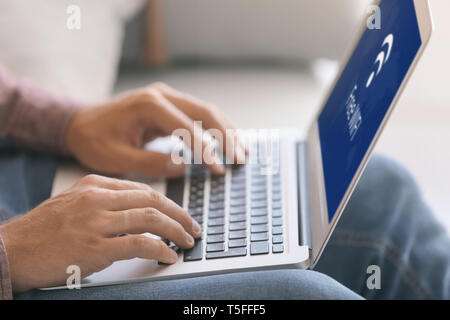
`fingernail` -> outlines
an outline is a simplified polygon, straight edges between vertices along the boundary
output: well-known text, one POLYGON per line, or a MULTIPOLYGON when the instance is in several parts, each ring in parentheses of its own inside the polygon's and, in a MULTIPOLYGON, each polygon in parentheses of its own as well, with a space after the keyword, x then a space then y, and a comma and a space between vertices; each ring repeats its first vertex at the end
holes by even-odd
POLYGON ((215 164, 214 166, 217 171, 216 173, 220 175, 224 175, 225 173, 225 169, 224 165, 220 164, 215 164))
POLYGON ((187 237, 187 240, 188 244, 192 246, 194 244, 194 240, 192 236, 190 234, 186 233, 187 237))
POLYGON ((201 227, 193 218, 192 223, 192 228, 194 232, 197 236, 200 236, 202 231, 201 228, 201 227))
POLYGON ((178 258, 178 256, 176 252, 171 249, 170 250, 171 252, 169 257, 168 258, 169 263, 173 263, 177 262, 178 258))
POLYGON ((236 150, 236 154, 237 164, 244 164, 246 159, 244 150, 243 149, 241 146, 237 146, 236 150))

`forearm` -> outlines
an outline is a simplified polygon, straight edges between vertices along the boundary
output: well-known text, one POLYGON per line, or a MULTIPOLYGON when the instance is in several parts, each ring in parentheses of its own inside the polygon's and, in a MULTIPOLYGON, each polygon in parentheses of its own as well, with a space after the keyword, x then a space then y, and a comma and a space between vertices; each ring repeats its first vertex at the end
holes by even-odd
POLYGON ((78 108, 79 104, 69 99, 54 96, 40 89, 31 83, 24 81, 18 81, 14 79, 0 66, 0 135, 9 135, 17 145, 39 151, 59 154, 63 154, 67 153, 64 142, 65 131, 74 113, 78 108))

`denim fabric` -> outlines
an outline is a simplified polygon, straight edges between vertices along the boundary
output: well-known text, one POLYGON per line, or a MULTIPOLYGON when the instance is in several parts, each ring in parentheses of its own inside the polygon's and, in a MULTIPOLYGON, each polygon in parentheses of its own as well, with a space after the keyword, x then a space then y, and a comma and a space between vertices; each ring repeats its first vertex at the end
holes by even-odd
POLYGON ((243 273, 237 273, 176 280, 132 283, 110 286, 85 288, 68 290, 46 291, 35 290, 15 296, 15 299, 171 299, 175 300, 184 299, 188 300, 197 299, 204 300, 227 299, 238 300, 259 299, 263 300, 274 299, 300 299, 304 300, 317 299, 361 299, 361 297, 326 275, 314 271, 304 270, 274 270, 243 273))
POLYGON ((57 158, 36 153, 25 153, 19 150, 15 149, 10 140, 4 136, 0 136, 0 221, 17 214, 25 213, 33 208, 48 198, 51 192, 52 185, 58 162, 57 158))
POLYGON ((450 299, 450 241, 447 232, 437 221, 423 200, 420 190, 410 174, 397 163, 375 155, 371 160, 335 230, 315 270, 325 273, 367 299, 450 299), (368 290, 366 283, 368 276, 366 272, 369 265, 379 265, 381 272, 381 290, 368 290))
MULTIPOLYGON (((374 156, 370 162, 319 262, 315 271, 297 270, 278 270, 241 273, 166 281, 144 282, 102 287, 84 288, 80 290, 32 291, 14 296, 17 299, 357 299, 363 297, 371 299, 396 299, 449 298, 450 280, 450 243, 446 232, 436 221, 422 200, 419 190, 410 175, 399 165, 385 158, 374 156), (379 265, 381 272, 381 290, 368 290, 366 283, 368 276, 366 272, 369 265, 379 265)), ((0 206, 14 214, 28 211, 49 196, 57 161, 45 156, 24 154, 16 151, 7 151, 0 154, 0 206)))

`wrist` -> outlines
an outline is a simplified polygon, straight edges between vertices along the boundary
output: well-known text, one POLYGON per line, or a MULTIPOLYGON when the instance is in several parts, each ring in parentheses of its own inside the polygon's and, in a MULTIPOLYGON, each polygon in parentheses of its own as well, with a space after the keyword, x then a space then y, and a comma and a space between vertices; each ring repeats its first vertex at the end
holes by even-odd
POLYGON ((72 115, 65 130, 64 137, 64 143, 63 141, 64 146, 65 154, 69 156, 75 156, 74 149, 74 145, 77 139, 76 138, 76 129, 77 117, 78 117, 81 110, 76 110, 72 115))

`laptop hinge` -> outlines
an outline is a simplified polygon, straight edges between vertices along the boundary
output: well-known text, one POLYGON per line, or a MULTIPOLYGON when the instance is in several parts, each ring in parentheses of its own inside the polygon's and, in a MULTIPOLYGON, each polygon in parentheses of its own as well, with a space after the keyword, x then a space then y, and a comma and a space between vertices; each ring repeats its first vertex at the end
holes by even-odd
POLYGON ((307 246, 312 252, 312 245, 311 214, 309 202, 309 196, 307 164, 307 151, 306 142, 298 142, 296 145, 297 169, 298 198, 298 201, 299 243, 300 246, 307 246))

